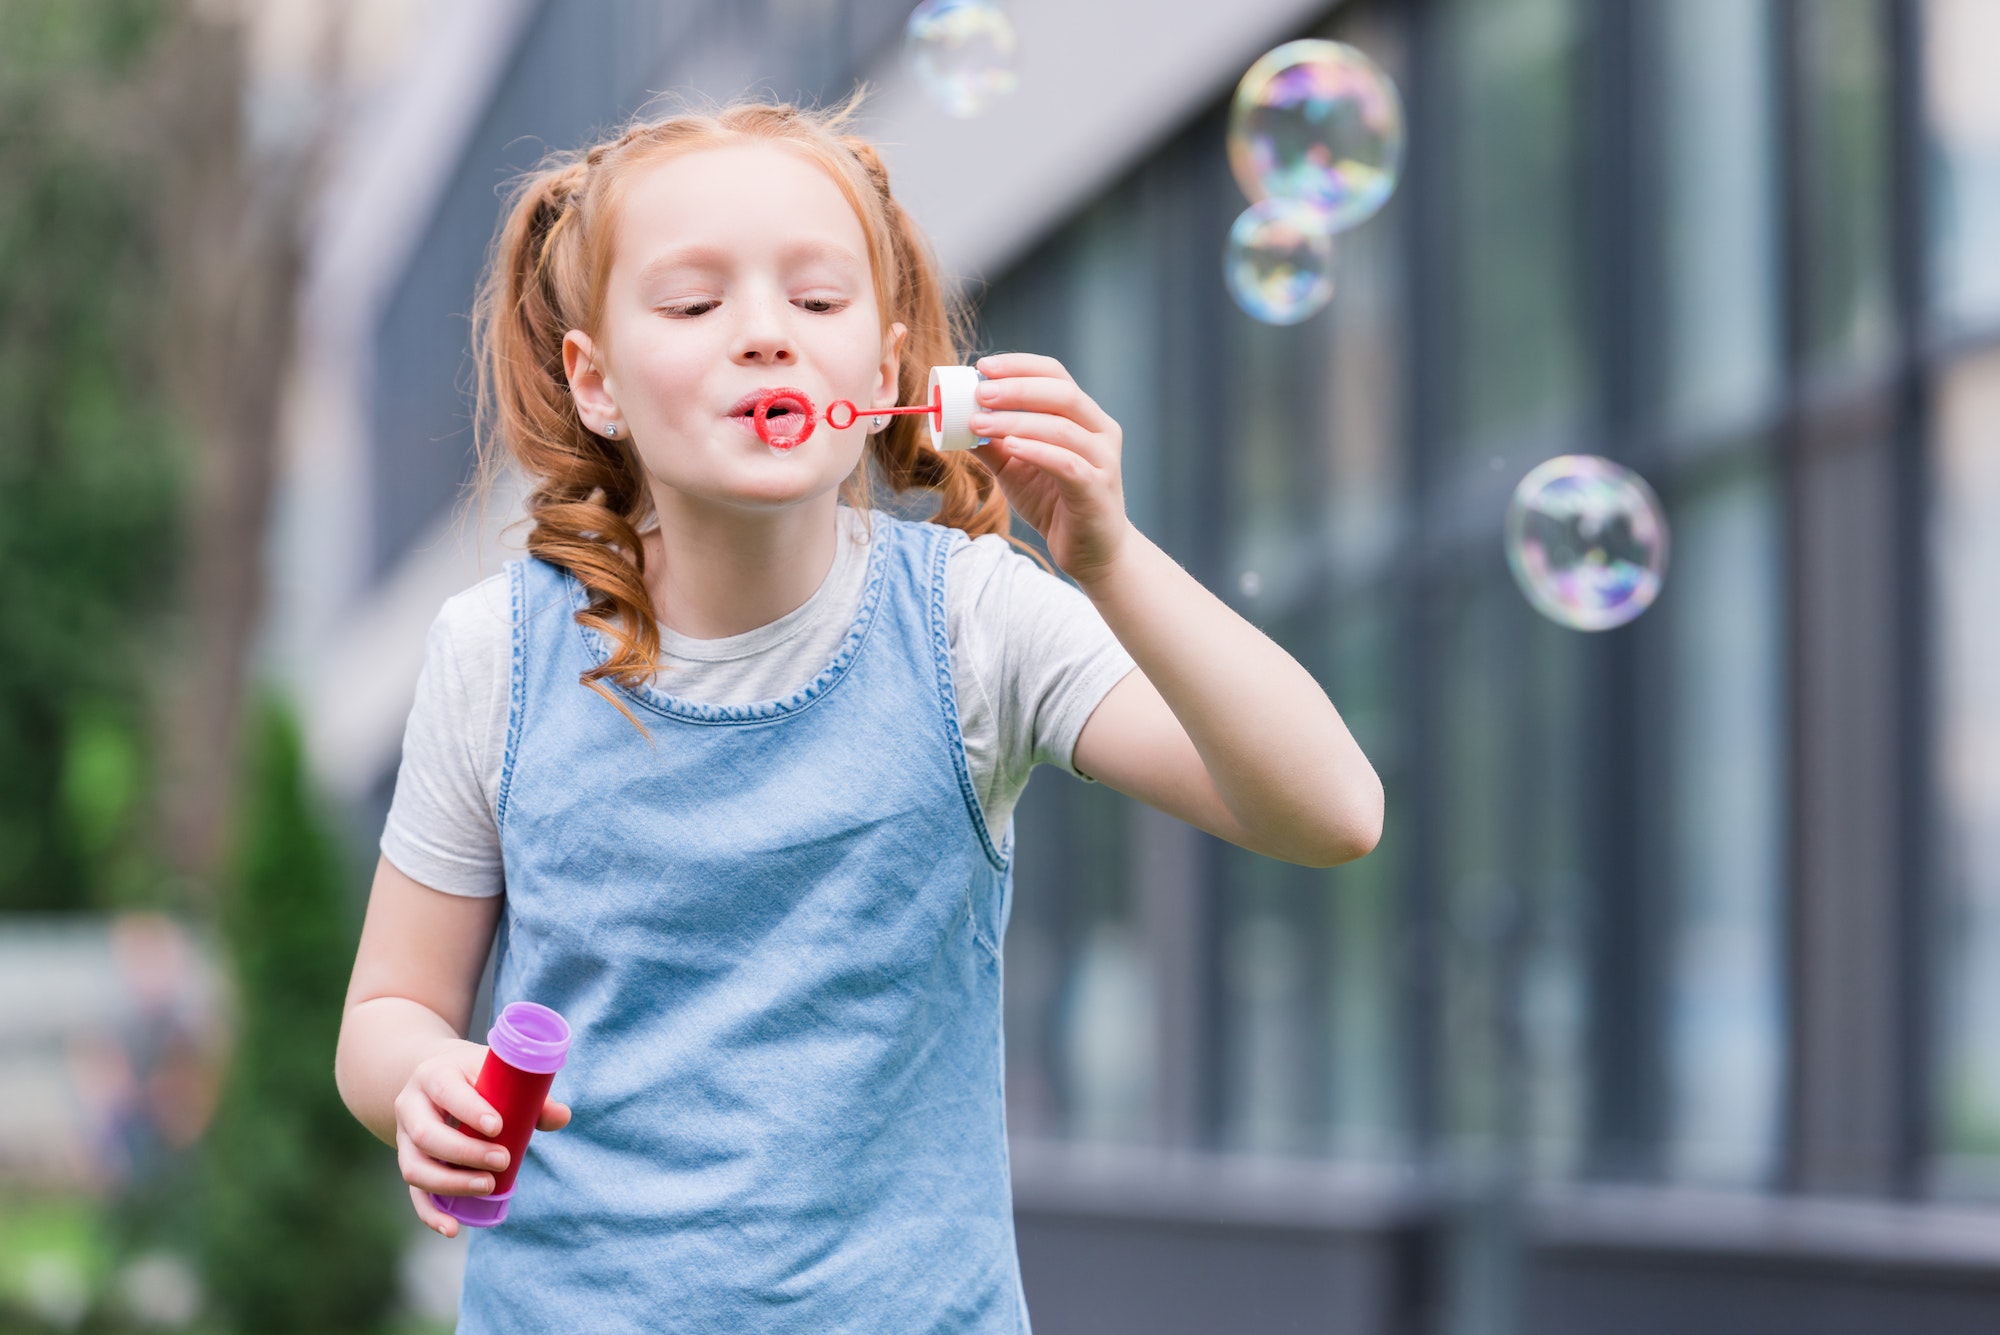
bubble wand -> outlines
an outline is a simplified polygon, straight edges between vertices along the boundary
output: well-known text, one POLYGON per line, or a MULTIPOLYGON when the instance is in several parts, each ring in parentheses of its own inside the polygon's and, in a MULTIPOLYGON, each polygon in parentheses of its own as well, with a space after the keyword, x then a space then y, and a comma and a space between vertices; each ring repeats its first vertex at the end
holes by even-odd
MULTIPOLYGON (((974 391, 983 377, 974 367, 944 366, 931 369, 928 386, 928 404, 871 409, 869 416, 928 415, 932 447, 940 451, 969 450, 987 439, 973 435, 968 423, 975 410, 974 391)), ((812 436, 820 416, 810 397, 796 388, 771 389, 758 400, 752 413, 755 431, 769 447, 783 451, 794 448, 812 436), (774 429, 770 417, 772 410, 782 404, 794 410, 783 415, 800 417, 802 424, 795 433, 784 434, 774 429)), ((841 399, 828 404, 824 417, 830 429, 843 430, 851 428, 862 414, 852 401, 841 399)))

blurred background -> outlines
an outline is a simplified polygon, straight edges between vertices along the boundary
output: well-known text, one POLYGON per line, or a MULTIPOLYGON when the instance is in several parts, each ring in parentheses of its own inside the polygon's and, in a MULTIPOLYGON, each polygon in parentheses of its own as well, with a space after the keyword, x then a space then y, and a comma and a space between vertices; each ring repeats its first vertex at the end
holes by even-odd
POLYGON ((449 1330, 464 1252, 416 1226, 392 1159, 341 1107, 330 1073, 341 1002, 427 626, 441 602, 516 552, 511 488, 468 512, 470 294, 510 174, 666 95, 834 100, 870 79, 866 129, 979 314, 979 347, 1053 353, 1125 427, 1128 496, 1137 523, 1319 675, 1387 781, 1389 825, 1373 856, 1336 871, 1300 870, 1233 849, 1106 791, 1045 771, 1022 802, 1007 967, 1008 1096, 1022 1267, 1037 1330, 1063 1332, 1974 1332, 2000 1323, 2000 266, 2000 4, 1976 0, 1011 0, 1020 88, 970 121, 940 115, 902 62, 903 0, 4 0, 0 24, 0 1330, 449 1330), (1222 150, 1228 94, 1261 51, 1309 34, 1360 46, 1398 81, 1410 120, 1402 187, 1377 219, 1340 238, 1332 306, 1289 329, 1257 324, 1230 302, 1218 259, 1241 200, 1222 150), (1658 604, 1624 629, 1583 635, 1537 617, 1508 577, 1500 530, 1509 492, 1536 462, 1575 451, 1617 458, 1653 482, 1675 534, 1658 604))

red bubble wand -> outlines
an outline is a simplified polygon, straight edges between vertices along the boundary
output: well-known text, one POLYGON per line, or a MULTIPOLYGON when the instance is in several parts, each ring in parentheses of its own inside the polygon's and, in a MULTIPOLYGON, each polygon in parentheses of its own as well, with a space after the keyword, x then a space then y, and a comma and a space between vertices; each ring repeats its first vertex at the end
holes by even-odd
MULTIPOLYGON (((773 449, 790 450, 810 438, 817 424, 817 411, 810 397, 796 388, 779 388, 768 392, 758 400, 753 413, 755 429, 762 440, 773 449), (787 435, 774 432, 770 418, 771 409, 782 403, 796 405, 798 411, 784 415, 800 417, 802 424, 795 434, 787 435)), ((853 402, 841 398, 829 404, 825 415, 826 425, 835 430, 844 430, 853 426, 861 414, 853 402)), ((942 388, 933 383, 932 402, 927 405, 871 409, 870 416, 917 414, 941 417, 943 411, 942 388)))
MULTIPOLYGON (((932 448, 941 451, 968 450, 985 441, 971 432, 969 422, 976 409, 975 389, 983 377, 971 366, 932 367, 928 385, 928 404, 870 409, 867 416, 920 415, 928 417, 932 448)), ((794 387, 770 389, 757 400, 752 414, 755 431, 768 447, 789 452, 812 436, 820 416, 810 397, 794 387), (782 404, 788 409, 775 424, 771 412, 782 404), (793 416, 800 419, 796 431, 784 431, 793 416)), ((864 414, 851 400, 839 399, 827 406, 825 420, 833 430, 847 430, 864 414)))

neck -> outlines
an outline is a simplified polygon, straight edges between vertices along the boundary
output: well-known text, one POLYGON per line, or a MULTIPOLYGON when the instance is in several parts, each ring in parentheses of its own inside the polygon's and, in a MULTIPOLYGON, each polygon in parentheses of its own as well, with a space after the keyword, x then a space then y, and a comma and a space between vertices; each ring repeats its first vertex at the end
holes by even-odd
POLYGON ((712 639, 741 634, 776 620, 804 604, 824 581, 835 555, 837 492, 797 505, 768 510, 717 506, 656 486, 653 499, 660 526, 643 537, 646 549, 645 581, 659 623, 691 638, 712 639))

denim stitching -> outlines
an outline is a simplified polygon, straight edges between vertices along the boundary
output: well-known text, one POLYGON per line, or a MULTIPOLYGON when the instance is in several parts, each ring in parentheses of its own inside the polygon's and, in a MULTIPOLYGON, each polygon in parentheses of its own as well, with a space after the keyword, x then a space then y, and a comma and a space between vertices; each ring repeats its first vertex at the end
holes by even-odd
POLYGON ((512 781, 522 730, 526 699, 525 671, 527 623, 526 610, 527 569, 525 559, 507 562, 512 617, 508 728, 503 756, 503 767, 496 803, 496 827, 505 828, 512 781))
MULTIPOLYGON (((1007 866, 992 840, 970 775, 952 679, 948 627, 946 578, 949 558, 966 537, 960 530, 940 528, 931 537, 929 557, 928 619, 946 743, 967 812, 988 864, 1004 878, 1007 866)), ((976 910, 971 913, 975 940, 998 962, 1000 958, 1000 945, 991 939, 976 910)), ((973 910, 973 885, 967 885, 967 910, 973 910)))
MULTIPOLYGON (((647 683, 631 689, 606 678, 606 684, 635 704, 662 716, 697 725, 730 725, 772 722, 802 711, 830 692, 849 671, 870 636, 886 580, 886 542, 879 542, 871 551, 869 576, 855 622, 832 661, 804 687, 781 700, 722 705, 681 700, 647 683)), ((588 655, 597 665, 609 660, 610 648, 607 638, 595 628, 573 620, 588 655)), ((560 571, 574 611, 581 613, 588 604, 587 590, 569 571, 560 571)))
POLYGON ((946 603, 946 569, 950 556, 965 536, 959 530, 943 529, 934 541, 930 555, 929 626, 948 747, 967 809, 987 859, 996 870, 1004 871, 1007 865, 990 834, 969 771, 952 677, 946 603))

